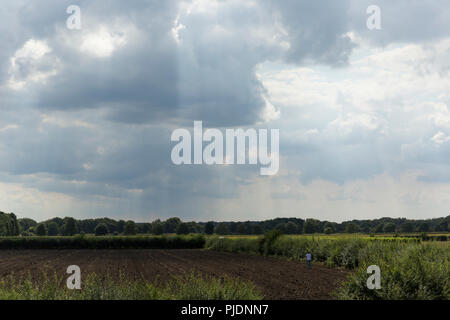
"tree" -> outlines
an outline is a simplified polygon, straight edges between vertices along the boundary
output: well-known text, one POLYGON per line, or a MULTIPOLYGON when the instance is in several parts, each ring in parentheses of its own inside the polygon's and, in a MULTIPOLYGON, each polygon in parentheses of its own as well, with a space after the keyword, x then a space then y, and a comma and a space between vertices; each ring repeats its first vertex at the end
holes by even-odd
POLYGON ((264 233, 264 231, 261 225, 258 223, 259 224, 255 224, 252 229, 252 233, 256 235, 259 235, 264 233))
POLYGON ((335 226, 334 224, 330 222, 326 222, 324 226, 324 232, 327 234, 331 234, 336 232, 335 226))
POLYGON ((278 223, 273 230, 278 230, 284 234, 285 232, 286 234, 286 224, 284 223, 278 223))
POLYGON ((377 233, 382 233, 384 229, 384 223, 380 223, 375 227, 374 232, 377 233))
POLYGON ((448 225, 447 221, 443 220, 442 220, 438 225, 436 229, 436 231, 441 231, 445 232, 448 231, 448 225))
POLYGON ((425 222, 424 222, 420 224, 418 230, 420 232, 428 232, 429 230, 429 225, 425 222))
POLYGON ((11 235, 16 236, 20 234, 20 227, 18 222, 17 219, 16 215, 14 213, 10 213, 10 218, 12 226, 11 227, 11 235))
POLYGON ((371 226, 369 222, 368 221, 364 221, 359 224, 359 229, 360 231, 365 233, 369 233, 371 228, 370 228, 371 226))
POLYGON ((214 223, 212 222, 207 222, 205 225, 205 234, 210 235, 214 233, 214 223))
POLYGON ((119 220, 117 223, 117 232, 122 233, 124 232, 125 223, 127 223, 123 220, 119 220))
POLYGON ((35 231, 36 235, 41 236, 45 236, 47 233, 47 231, 44 224, 41 223, 36 226, 35 231))
POLYGON ((394 223, 390 222, 384 225, 383 232, 387 233, 391 233, 395 232, 396 228, 396 225, 394 223))
POLYGON ((189 234, 189 226, 185 223, 180 223, 177 228, 176 231, 176 232, 178 235, 189 234))
POLYGON ((63 234, 67 236, 71 236, 75 234, 76 232, 76 222, 74 218, 68 217, 64 219, 65 221, 63 227, 63 234))
POLYGON ((294 222, 290 221, 285 226, 285 233, 288 234, 297 234, 298 232, 298 228, 296 224, 294 222))
POLYGON ((12 213, 8 214, 0 211, 0 236, 15 236, 19 234, 20 233, 19 226, 16 216, 12 213))
POLYGON ((198 223, 191 221, 186 223, 187 227, 188 227, 189 233, 200 233, 202 232, 202 228, 201 227, 198 223))
POLYGON ((414 231, 414 227, 412 223, 408 222, 406 223, 405 223, 400 227, 401 231, 406 233, 410 233, 414 231))
POLYGON ((109 232, 107 225, 103 223, 100 223, 95 227, 94 232, 96 236, 103 236, 108 234, 109 232))
POLYGON ((345 228, 345 232, 348 233, 354 233, 358 232, 358 226, 354 223, 348 223, 345 228))
POLYGON ((50 236, 55 236, 59 234, 59 230, 58 226, 56 222, 50 222, 47 227, 47 234, 50 236))
POLYGON ((37 223, 35 220, 27 218, 22 218, 18 220, 19 225, 22 231, 28 231, 30 227, 34 227, 38 224, 37 223))
POLYGON ((307 219, 304 224, 303 227, 303 233, 310 234, 315 233, 319 233, 322 231, 321 228, 321 224, 319 220, 313 219, 307 219))
POLYGON ((151 224, 147 223, 143 223, 143 224, 138 225, 138 227, 140 231, 140 233, 142 233, 146 234, 151 233, 152 228, 151 224))
POLYGON ((229 234, 229 230, 227 224, 225 223, 221 223, 216 227, 215 232, 215 233, 221 235, 225 235, 229 234))
POLYGON ((127 235, 135 235, 137 232, 137 228, 135 222, 134 222, 130 220, 125 223, 124 230, 124 234, 127 235))
POLYGON ((243 223, 239 223, 237 229, 237 234, 244 235, 248 233, 246 225, 243 223))
POLYGON ((158 220, 153 223, 152 224, 152 234, 157 235, 162 235, 164 232, 163 224, 159 221, 161 220, 158 220))
POLYGON ((165 233, 175 233, 178 226, 181 222, 181 220, 177 217, 173 217, 168 219, 164 222, 164 225, 165 233))

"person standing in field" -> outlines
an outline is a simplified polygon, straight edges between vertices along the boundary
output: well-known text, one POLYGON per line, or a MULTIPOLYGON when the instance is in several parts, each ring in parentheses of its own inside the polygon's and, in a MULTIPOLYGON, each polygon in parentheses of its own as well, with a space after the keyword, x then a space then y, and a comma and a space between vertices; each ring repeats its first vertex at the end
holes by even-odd
POLYGON ((308 268, 311 268, 311 253, 308 252, 306 255, 307 265, 308 268))

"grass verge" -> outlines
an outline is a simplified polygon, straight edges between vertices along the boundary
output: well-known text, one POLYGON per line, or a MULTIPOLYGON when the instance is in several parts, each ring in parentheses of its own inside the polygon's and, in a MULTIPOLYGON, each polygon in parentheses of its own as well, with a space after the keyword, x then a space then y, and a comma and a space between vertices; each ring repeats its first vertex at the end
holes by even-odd
POLYGON ((56 275, 48 277, 45 273, 40 281, 34 281, 29 277, 25 279, 16 279, 12 275, 0 280, 0 300, 261 300, 262 296, 252 283, 226 277, 220 278, 208 278, 192 273, 180 277, 176 277, 164 283, 156 281, 152 282, 145 280, 129 280, 122 276, 118 280, 108 276, 100 276, 96 274, 91 274, 83 281, 81 290, 67 290, 64 280, 56 275))

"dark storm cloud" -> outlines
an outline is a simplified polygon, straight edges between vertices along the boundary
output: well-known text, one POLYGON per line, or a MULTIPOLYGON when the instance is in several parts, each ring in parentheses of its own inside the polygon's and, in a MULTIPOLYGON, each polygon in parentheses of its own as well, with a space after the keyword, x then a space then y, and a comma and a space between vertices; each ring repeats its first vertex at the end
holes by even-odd
POLYGON ((287 38, 290 44, 289 50, 285 53, 284 58, 286 62, 300 64, 305 62, 320 63, 336 66, 341 66, 346 64, 354 46, 351 40, 346 34, 349 30, 349 19, 348 12, 350 3, 348 0, 338 1, 306 1, 290 0, 284 1, 266 0, 267 7, 273 14, 274 18, 285 27, 288 34, 287 38))
POLYGON ((177 65, 175 44, 170 34, 177 11, 175 1, 139 1, 128 7, 121 1, 101 1, 97 2, 83 1, 76 3, 81 7, 82 17, 82 30, 65 30, 65 20, 68 16, 65 12, 66 4, 55 1, 46 1, 50 9, 41 16, 41 3, 27 4, 17 13, 25 23, 25 28, 31 33, 29 37, 44 39, 52 50, 52 55, 60 60, 62 65, 57 75, 47 82, 35 84, 28 89, 36 98, 33 105, 45 110, 60 110, 108 108, 109 117, 118 121, 131 122, 150 122, 158 118, 169 118, 178 105, 176 88, 177 80, 177 65), (99 26, 114 27, 117 34, 122 37, 122 28, 126 28, 128 23, 139 30, 144 37, 127 39, 127 46, 109 57, 98 57, 78 51, 81 38, 98 31, 99 26))
POLYGON ((143 123, 170 119, 187 120, 202 119, 218 126, 251 124, 261 119, 261 113, 265 106, 263 97, 265 90, 255 74, 255 65, 270 59, 285 58, 287 62, 299 63, 305 60, 335 65, 344 64, 353 48, 345 34, 345 6, 336 6, 332 0, 326 2, 332 11, 322 11, 319 5, 292 1, 286 4, 272 3, 266 6, 248 6, 232 1, 221 3, 216 12, 206 14, 202 12, 179 13, 179 1, 138 1, 131 6, 119 1, 82 1, 78 3, 82 10, 82 31, 64 31, 66 5, 70 2, 46 1, 44 5, 36 2, 16 5, 16 14, 20 23, 20 36, 22 43, 30 38, 44 39, 52 50, 52 56, 60 58, 61 66, 58 74, 45 83, 28 85, 28 93, 34 93, 34 106, 44 109, 68 110, 73 109, 106 108, 108 118, 115 121, 130 123, 143 123), (138 38, 130 37, 124 47, 117 50, 110 57, 100 58, 78 51, 80 33, 84 37, 101 25, 118 30, 127 28, 127 22, 135 27, 142 36, 138 38), (271 27, 277 23, 285 27, 288 33, 286 39, 291 47, 285 54, 278 43, 266 40, 275 34, 271 27), (173 36, 176 18, 182 27, 179 31, 180 42, 177 44, 173 36), (322 19, 313 18, 317 13, 322 19))

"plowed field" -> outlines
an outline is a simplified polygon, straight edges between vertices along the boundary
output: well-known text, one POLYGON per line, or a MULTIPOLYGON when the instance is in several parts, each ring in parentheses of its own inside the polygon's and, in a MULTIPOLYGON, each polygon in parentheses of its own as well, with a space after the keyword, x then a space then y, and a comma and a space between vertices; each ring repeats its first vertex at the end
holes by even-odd
POLYGON ((221 277, 225 275, 251 281, 257 286, 267 299, 331 299, 333 290, 344 280, 347 273, 342 270, 330 268, 314 264, 311 269, 306 269, 306 263, 254 255, 227 253, 203 250, 190 250, 20 250, 16 251, 10 250, 0 251, 0 277, 13 273, 17 276, 27 276, 29 272, 33 278, 38 279, 42 274, 42 270, 46 270, 49 275, 55 273, 66 276, 65 272, 68 265, 77 265, 81 268, 82 276, 94 272, 98 274, 104 274, 108 273, 114 277, 118 277, 120 271, 127 277, 133 279, 145 278, 149 280, 159 279, 163 281, 174 275, 181 275, 187 272, 195 271, 207 276, 221 277))

